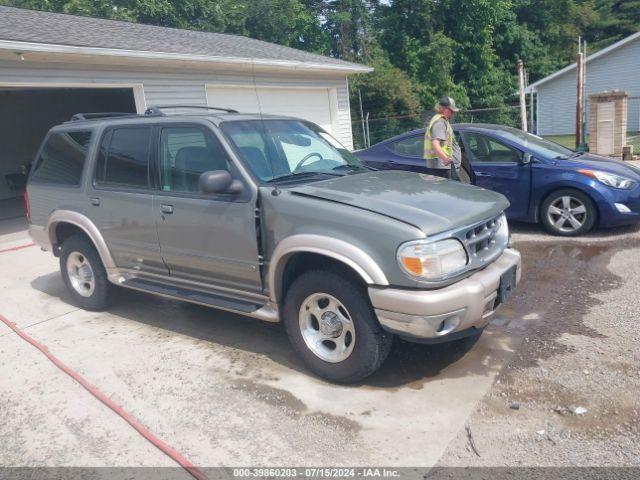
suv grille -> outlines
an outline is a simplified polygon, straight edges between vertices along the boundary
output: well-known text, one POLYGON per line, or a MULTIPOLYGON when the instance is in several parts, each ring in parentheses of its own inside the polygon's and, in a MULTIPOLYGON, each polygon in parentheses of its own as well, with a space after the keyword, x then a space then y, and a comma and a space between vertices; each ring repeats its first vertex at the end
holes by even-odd
POLYGON ((503 222, 506 222, 504 215, 502 214, 476 225, 464 231, 462 231, 458 238, 463 242, 469 256, 469 266, 472 270, 490 262, 499 256, 507 246, 508 238, 503 238, 498 233, 503 222))

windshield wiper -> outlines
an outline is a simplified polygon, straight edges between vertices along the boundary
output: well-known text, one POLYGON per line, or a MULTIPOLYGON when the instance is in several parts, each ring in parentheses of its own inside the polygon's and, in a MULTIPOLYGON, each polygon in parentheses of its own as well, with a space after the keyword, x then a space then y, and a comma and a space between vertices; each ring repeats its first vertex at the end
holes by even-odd
POLYGON ((328 172, 323 172, 315 171, 313 172, 305 172, 291 173, 278 176, 266 181, 266 183, 273 183, 277 181, 283 180, 298 179, 304 178, 311 177, 318 175, 341 176, 341 175, 328 172))
POLYGON ((342 164, 331 169, 334 171, 345 170, 349 170, 354 172, 367 170, 367 167, 346 163, 348 164, 342 164))
POLYGON ((587 152, 580 151, 576 151, 571 154, 569 158, 573 158, 581 156, 585 154, 587 152))

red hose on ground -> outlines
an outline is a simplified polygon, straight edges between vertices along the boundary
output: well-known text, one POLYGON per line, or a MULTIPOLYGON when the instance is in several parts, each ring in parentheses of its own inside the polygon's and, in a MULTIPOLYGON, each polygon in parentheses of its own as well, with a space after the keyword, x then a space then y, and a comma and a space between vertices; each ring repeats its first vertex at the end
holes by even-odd
POLYGON ((207 480, 205 474, 197 467, 175 450, 153 434, 136 419, 76 372, 62 362, 49 351, 46 346, 38 342, 20 329, 12 322, 0 314, 0 320, 10 328, 23 339, 42 352, 51 362, 77 382, 96 398, 116 413, 128 423, 146 439, 185 469, 190 474, 195 478, 199 480, 207 480))
POLYGON ((22 245, 14 247, 1 250, 0 249, 0 253, 11 252, 9 251, 14 251, 30 247, 35 246, 35 243, 32 242, 32 243, 22 245))

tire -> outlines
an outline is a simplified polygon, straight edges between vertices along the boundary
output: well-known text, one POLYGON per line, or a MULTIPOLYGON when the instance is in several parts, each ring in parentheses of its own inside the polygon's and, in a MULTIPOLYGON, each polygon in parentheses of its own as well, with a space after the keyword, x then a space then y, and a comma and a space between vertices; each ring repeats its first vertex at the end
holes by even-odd
POLYGON ((63 241, 62 252, 60 256, 60 268, 63 279, 75 303, 83 309, 93 311, 99 311, 107 307, 111 285, 107 278, 106 271, 95 247, 86 237, 79 235, 74 235, 63 241))
POLYGON ((383 330, 378 322, 365 289, 362 285, 334 271, 314 270, 303 274, 294 281, 286 295, 283 312, 285 329, 293 347, 309 369, 319 376, 332 382, 351 383, 362 380, 376 371, 384 361, 390 352, 393 335, 383 330))
POLYGON ((592 229, 596 221, 597 211, 593 201, 589 196, 577 190, 571 189, 561 189, 551 193, 544 201, 541 206, 540 215, 542 223, 549 233, 554 235, 567 237, 578 236, 585 234, 592 229))

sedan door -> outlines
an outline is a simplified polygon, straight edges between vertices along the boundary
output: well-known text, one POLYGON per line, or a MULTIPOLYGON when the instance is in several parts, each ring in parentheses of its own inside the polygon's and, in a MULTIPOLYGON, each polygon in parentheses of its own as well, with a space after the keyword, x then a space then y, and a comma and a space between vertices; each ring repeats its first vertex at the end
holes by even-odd
POLYGON ((198 184, 200 175, 206 171, 227 170, 237 179, 238 174, 222 145, 214 133, 204 126, 181 123, 161 126, 159 137, 159 149, 160 189, 154 198, 157 229, 162 256, 172 275, 180 279, 205 282, 210 285, 256 292, 260 292, 262 288, 260 273, 255 211, 255 203, 247 191, 241 195, 200 193, 198 184))
POLYGON ((527 216, 530 201, 531 187, 531 164, 523 161, 524 156, 522 152, 490 136, 474 132, 464 131, 462 135, 465 153, 469 159, 476 185, 491 190, 502 193, 512 205, 505 211, 510 218, 523 218, 527 216))

